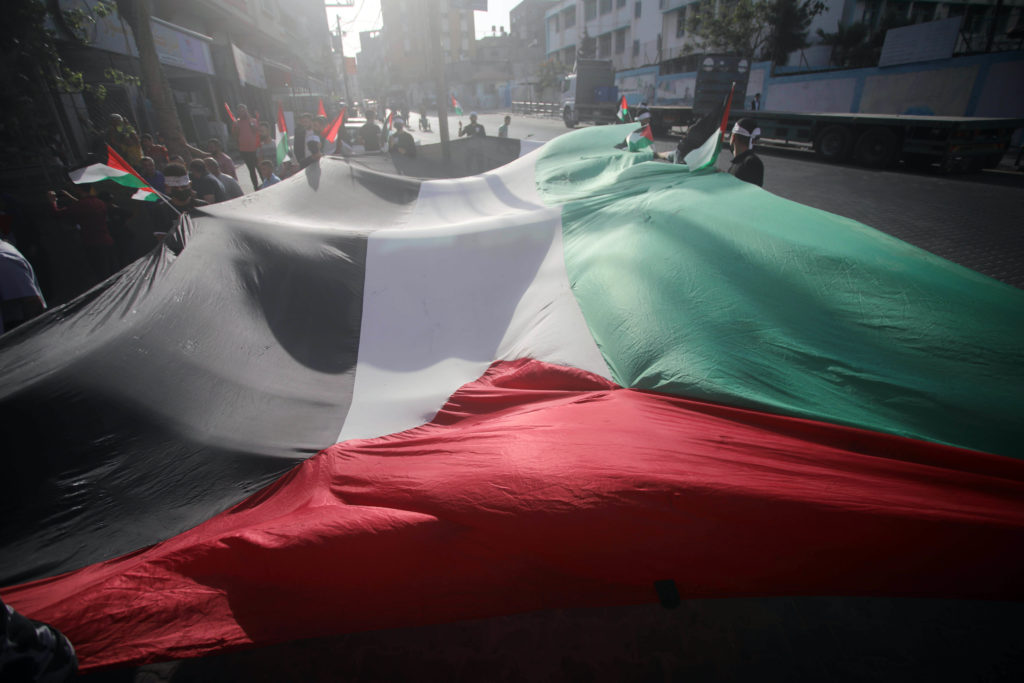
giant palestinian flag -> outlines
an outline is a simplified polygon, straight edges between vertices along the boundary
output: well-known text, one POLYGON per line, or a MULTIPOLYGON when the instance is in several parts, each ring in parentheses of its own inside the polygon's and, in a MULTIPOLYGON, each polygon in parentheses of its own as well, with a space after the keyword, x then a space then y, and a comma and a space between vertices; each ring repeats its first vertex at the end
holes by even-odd
POLYGON ((1024 599, 1024 432, 1019 401, 1024 379, 1024 293, 844 218, 792 203, 725 174, 660 163, 614 148, 630 127, 610 126, 572 132, 493 172, 456 180, 424 181, 381 174, 329 157, 270 189, 187 216, 157 249, 85 295, 0 339, 0 412, 5 420, 0 549, 0 594, 19 611, 64 630, 86 668, 191 656, 300 638, 548 609, 654 602, 656 585, 673 584, 683 598, 796 594, 1024 599))

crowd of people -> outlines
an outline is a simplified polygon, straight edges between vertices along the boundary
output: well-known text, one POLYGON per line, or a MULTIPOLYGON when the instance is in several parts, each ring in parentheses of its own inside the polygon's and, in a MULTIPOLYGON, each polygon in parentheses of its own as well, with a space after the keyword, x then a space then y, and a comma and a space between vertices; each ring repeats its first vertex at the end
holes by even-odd
POLYGON ((150 250, 173 228, 181 213, 205 205, 233 199, 277 183, 320 159, 326 153, 349 155, 360 149, 415 156, 415 143, 400 124, 390 136, 370 116, 354 137, 342 125, 334 140, 330 140, 328 119, 299 113, 289 156, 279 161, 273 125, 240 104, 230 131, 241 165, 229 155, 224 140, 214 137, 201 146, 186 145, 187 157, 171 154, 161 134, 139 133, 124 115, 110 114, 90 145, 87 164, 109 164, 108 146, 162 197, 158 203, 131 201, 135 190, 108 180, 76 185, 68 178, 40 194, 4 194, 0 201, 0 299, 2 311, 0 332, 11 329, 41 312, 47 305, 66 301, 109 277, 150 250), (244 166, 249 178, 240 180, 238 170, 244 166))

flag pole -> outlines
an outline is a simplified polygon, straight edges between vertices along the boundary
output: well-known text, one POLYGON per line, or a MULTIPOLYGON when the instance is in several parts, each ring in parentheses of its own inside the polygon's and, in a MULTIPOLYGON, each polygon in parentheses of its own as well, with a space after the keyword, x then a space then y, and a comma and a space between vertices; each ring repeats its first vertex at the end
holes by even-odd
POLYGON ((170 200, 169 198, 155 188, 151 187, 150 186, 150 190, 155 194, 180 216, 183 213, 177 209, 170 200))

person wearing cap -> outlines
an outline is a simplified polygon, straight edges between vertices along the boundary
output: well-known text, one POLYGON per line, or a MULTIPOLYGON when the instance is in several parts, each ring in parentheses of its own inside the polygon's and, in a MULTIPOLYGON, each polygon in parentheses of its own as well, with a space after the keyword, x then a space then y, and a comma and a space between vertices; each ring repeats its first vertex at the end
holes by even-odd
POLYGON ((764 169, 761 159, 754 153, 753 148, 755 141, 761 136, 761 131, 756 122, 753 118, 745 117, 736 122, 732 130, 730 145, 734 157, 728 172, 741 180, 763 187, 764 169))
POLYGON ((470 123, 463 128, 460 121, 459 137, 467 136, 471 138, 476 137, 485 137, 486 133, 483 125, 478 123, 477 120, 478 116, 476 112, 471 112, 469 116, 470 118, 470 123))
POLYGON ((397 153, 408 158, 415 158, 417 152, 415 142, 412 136, 405 128, 405 120, 399 117, 393 118, 393 124, 396 130, 388 139, 388 151, 393 154, 397 153))

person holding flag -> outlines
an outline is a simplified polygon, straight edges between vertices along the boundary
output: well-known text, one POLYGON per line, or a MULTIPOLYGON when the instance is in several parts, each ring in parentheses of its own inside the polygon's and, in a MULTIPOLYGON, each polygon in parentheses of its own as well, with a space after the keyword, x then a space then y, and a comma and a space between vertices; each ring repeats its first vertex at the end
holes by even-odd
POLYGON ((476 137, 485 137, 486 135, 485 129, 483 125, 478 123, 477 120, 478 116, 476 112, 471 112, 469 116, 471 122, 463 128, 460 121, 459 137, 467 136, 471 138, 476 137))
POLYGON ((733 93, 735 89, 735 83, 730 93, 715 110, 711 111, 689 127, 684 138, 680 140, 675 151, 664 156, 673 162, 686 164, 691 172, 713 167, 721 149, 722 139, 727 128, 733 93))
POLYGON ((739 179, 763 188, 764 176, 764 169, 762 160, 754 153, 753 146, 755 142, 761 135, 761 131, 755 119, 747 117, 737 121, 732 130, 730 144, 734 157, 728 172, 739 179))
POLYGON ((630 152, 639 152, 646 149, 651 149, 654 143, 653 134, 650 127, 651 114, 646 110, 639 113, 637 120, 642 126, 629 133, 624 141, 615 146, 618 148, 625 149, 630 152))

